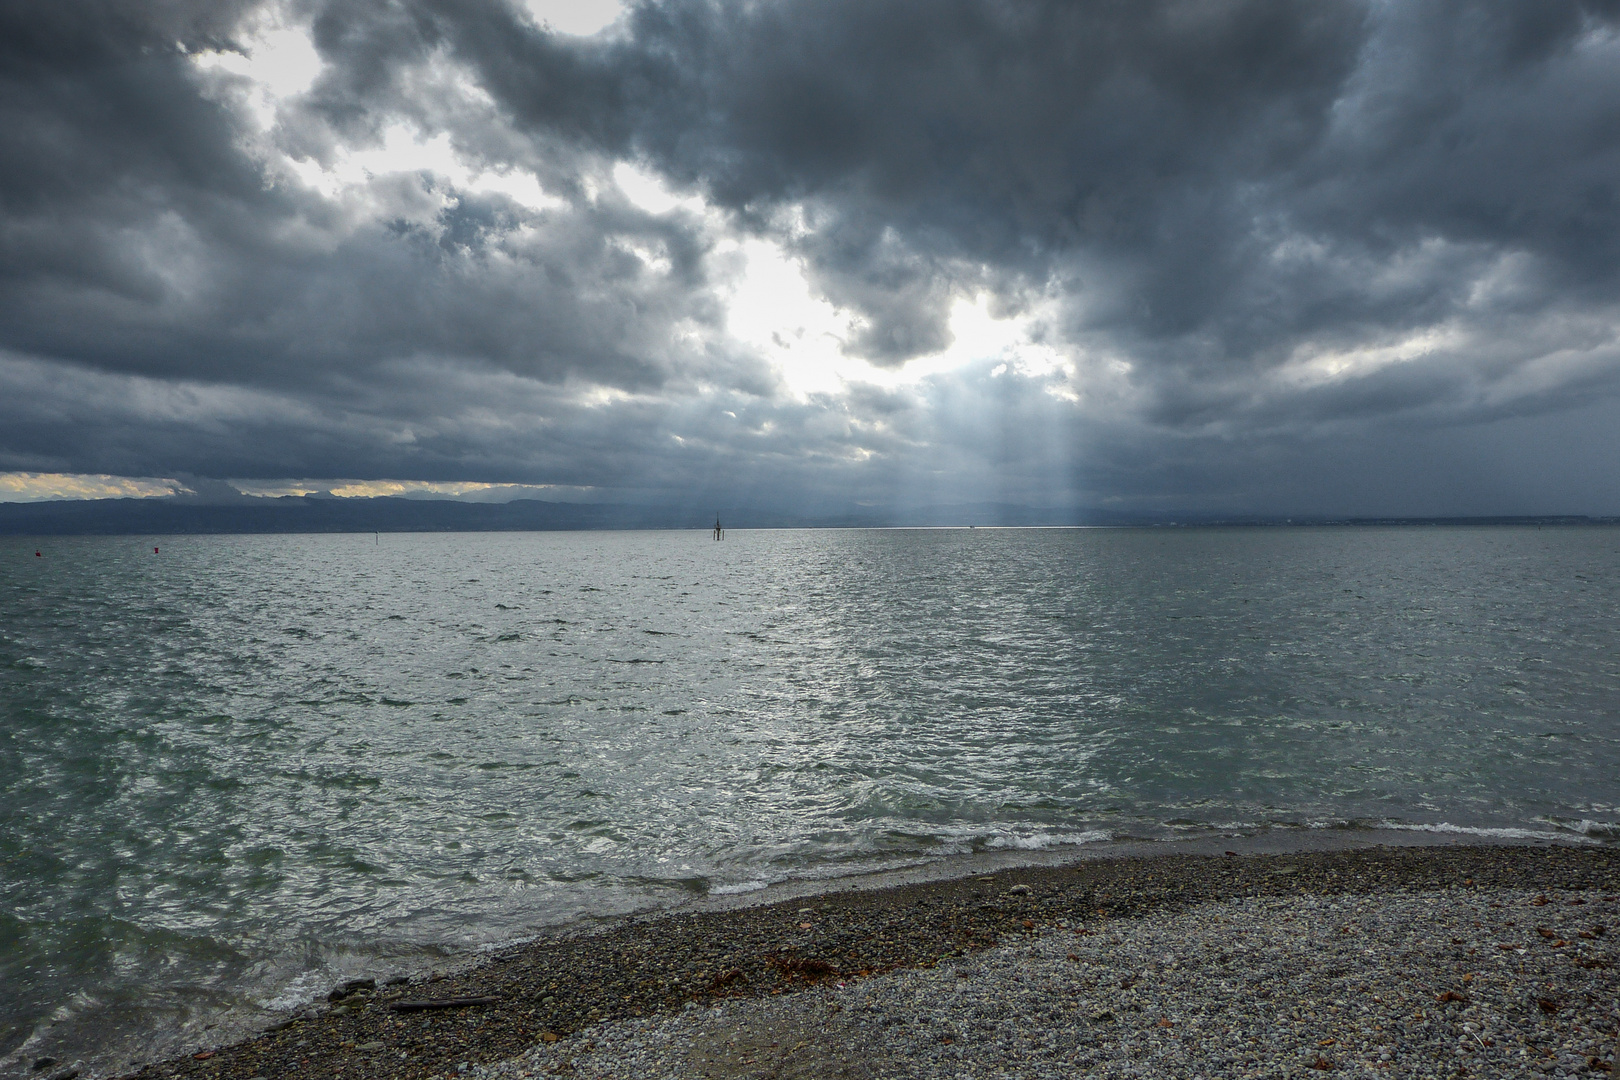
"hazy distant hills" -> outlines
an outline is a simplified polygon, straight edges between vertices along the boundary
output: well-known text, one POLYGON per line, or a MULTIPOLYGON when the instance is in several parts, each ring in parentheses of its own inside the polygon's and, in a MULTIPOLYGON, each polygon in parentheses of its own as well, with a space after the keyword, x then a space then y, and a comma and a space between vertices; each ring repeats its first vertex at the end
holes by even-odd
POLYGON ((394 497, 354 498, 293 496, 276 498, 244 498, 226 503, 209 503, 183 498, 114 499, 0 505, 0 534, 149 534, 462 531, 701 527, 706 516, 695 512, 680 516, 661 508, 516 500, 508 503, 471 503, 446 500, 417 500, 394 497))
MULTIPOLYGON (((520 499, 505 503, 478 503, 393 497, 347 498, 319 495, 270 498, 243 497, 219 504, 189 497, 0 503, 0 534, 23 535, 399 532, 530 531, 605 529, 704 529, 713 526, 714 509, 618 504, 583 504, 520 499)), ((864 508, 818 514, 796 514, 772 509, 720 508, 727 528, 1134 525, 1217 524, 1283 524, 1275 518, 1152 517, 1100 510, 1055 509, 991 503, 890 509, 864 508)), ((1615 519, 1548 517, 1540 518, 1402 519, 1358 519, 1357 524, 1401 523, 1542 524, 1612 523, 1615 519)))
MULTIPOLYGON (((393 497, 349 498, 318 495, 271 498, 242 497, 214 503, 189 497, 0 503, 0 534, 21 535, 356 532, 521 531, 604 529, 705 529, 713 526, 715 509, 649 505, 568 503, 521 499, 505 503, 478 503, 393 497)), ((804 514, 771 509, 719 508, 727 528, 935 526, 1015 526, 1146 523, 1143 519, 1102 512, 1085 513, 1000 504, 977 504, 897 509, 856 508, 843 512, 804 514)))

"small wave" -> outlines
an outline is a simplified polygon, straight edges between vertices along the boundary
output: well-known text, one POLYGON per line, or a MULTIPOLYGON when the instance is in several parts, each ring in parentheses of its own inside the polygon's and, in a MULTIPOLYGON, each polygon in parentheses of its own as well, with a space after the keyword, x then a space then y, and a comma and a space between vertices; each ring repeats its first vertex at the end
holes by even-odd
POLYGON ((770 882, 763 880, 753 880, 744 882, 713 886, 708 889, 709 893, 715 895, 735 895, 760 891, 768 887, 770 882))
POLYGON ((262 1002, 263 1007, 268 1010, 279 1011, 289 1011, 298 1008, 325 993, 331 980, 330 974, 320 970, 311 970, 298 975, 285 986, 277 996, 262 1002))
POLYGON ((1518 827, 1473 827, 1456 825, 1448 822, 1426 823, 1382 822, 1375 827, 1397 831, 1407 831, 1462 835, 1521 840, 1555 840, 1567 838, 1568 832, 1529 829, 1518 827))
POLYGON ((1565 833, 1573 833, 1583 837, 1595 840, 1613 840, 1620 839, 1620 822, 1595 821, 1590 819, 1583 819, 1577 822, 1554 819, 1549 819, 1551 824, 1565 833))
POLYGON ((1019 831, 1014 828, 986 824, 976 827, 969 826, 947 827, 927 835, 911 837, 919 842, 922 850, 913 852, 929 860, 941 857, 967 856, 983 852, 1039 851, 1064 846, 1073 846, 1122 839, 1111 831, 1091 829, 1061 830, 1056 831, 1030 826, 1028 831, 1019 831))
POLYGON ((984 841, 981 846, 987 850, 1042 850, 1054 847, 1111 841, 1114 837, 1110 832, 1099 830, 1084 830, 1086 831, 1057 833, 1043 832, 1022 835, 1008 834, 997 834, 984 841))

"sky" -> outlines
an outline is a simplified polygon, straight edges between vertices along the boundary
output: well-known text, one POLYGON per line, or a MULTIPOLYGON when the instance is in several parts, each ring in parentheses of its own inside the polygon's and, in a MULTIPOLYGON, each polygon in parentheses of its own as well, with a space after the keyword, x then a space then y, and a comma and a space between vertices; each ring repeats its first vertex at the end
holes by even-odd
POLYGON ((1148 513, 1399 515, 1620 514, 1620 1, 1173 0, 11 0, 0 17, 0 500, 310 492, 842 509, 993 502, 1148 513))

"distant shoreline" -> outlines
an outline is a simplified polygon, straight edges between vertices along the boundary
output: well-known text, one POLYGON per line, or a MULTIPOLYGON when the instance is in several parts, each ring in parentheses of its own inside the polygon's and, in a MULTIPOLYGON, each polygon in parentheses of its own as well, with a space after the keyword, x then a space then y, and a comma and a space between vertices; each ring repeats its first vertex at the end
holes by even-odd
MULTIPOLYGON (((700 507, 514 500, 503 504, 382 497, 287 496, 278 498, 245 496, 235 502, 211 503, 185 498, 164 498, 0 503, 0 535, 20 537, 233 535, 686 530, 713 531, 713 511, 700 507)), ((1088 509, 1062 509, 999 504, 974 504, 910 509, 808 512, 742 507, 724 511, 727 531, 772 529, 1223 528, 1408 527, 1552 527, 1617 525, 1620 517, 1568 515, 1437 517, 1391 517, 1176 514, 1150 515, 1088 509)))
MULTIPOLYGON (((551 1037, 564 1041, 592 1025, 619 1018, 651 1017, 737 997, 769 997, 815 986, 834 975, 847 980, 927 967, 1062 926, 1172 914, 1214 901, 1242 898, 1443 892, 1474 894, 1496 890, 1620 890, 1620 847, 1597 844, 1463 844, 1441 837, 1392 846, 1336 838, 1331 849, 1218 839, 1151 854, 1095 853, 1054 863, 988 870, 950 861, 960 874, 931 880, 822 882, 820 891, 783 890, 622 919, 595 930, 577 930, 497 950, 464 971, 402 985, 367 988, 293 1015, 285 1025, 241 1043, 148 1066, 136 1074, 144 1080, 180 1076, 243 1080, 257 1076, 418 1079, 455 1074, 458 1063, 487 1064, 511 1057, 551 1037), (389 1008, 398 1001, 494 998, 489 1004, 406 1013, 389 1008), (1231 843, 1218 854, 1191 849, 1231 843)), ((1611 952, 1620 941, 1610 938, 1600 944, 1611 952)))

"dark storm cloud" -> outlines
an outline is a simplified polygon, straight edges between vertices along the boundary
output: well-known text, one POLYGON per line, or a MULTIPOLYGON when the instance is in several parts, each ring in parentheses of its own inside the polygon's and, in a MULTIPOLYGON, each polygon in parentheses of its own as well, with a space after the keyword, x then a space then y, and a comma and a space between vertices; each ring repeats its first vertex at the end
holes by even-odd
POLYGON ((1513 431, 1531 454, 1613 455, 1600 436, 1576 445, 1535 434, 1620 392, 1620 2, 1387 2, 867 0, 637 3, 616 31, 586 39, 547 34, 506 0, 290 0, 283 14, 308 28, 325 68, 260 131, 248 120, 250 86, 194 66, 197 52, 243 47, 259 3, 40 3, 0 12, 0 468, 167 474, 459 479, 678 489, 712 486, 921 502, 1000 494, 1030 502, 1179 500, 1261 507, 1408 488, 1395 447, 1418 447, 1438 476, 1471 477, 1513 431), (889 370, 948 346, 957 302, 987 292, 992 311, 1034 318, 1037 341, 1069 358, 1064 371, 989 373, 994 359, 899 389, 791 397, 765 359, 725 334, 729 237, 768 237, 801 257, 813 288, 859 317, 842 348, 889 370), (374 176, 345 194, 321 194, 286 172, 285 161, 333 166, 402 127, 426 142, 440 135, 474 168, 533 172, 552 201, 538 207, 422 172, 374 176), (613 188, 613 163, 631 158, 717 210, 649 213, 613 188))
POLYGON ((940 281, 967 264, 1044 276, 1077 252, 1105 258, 1107 275, 1134 278, 1136 297, 1119 300, 1122 321, 1160 333, 1197 326, 1218 309, 1231 272, 1249 256, 1251 183, 1269 183, 1319 148, 1329 115, 1366 39, 1366 12, 1352 4, 1004 4, 962 0, 898 3, 832 2, 641 6, 633 14, 630 38, 561 63, 551 41, 491 27, 503 17, 496 5, 431 5, 445 33, 522 123, 567 136, 593 135, 610 151, 636 151, 736 211, 766 217, 781 203, 808 202, 815 228, 800 244, 831 296, 862 306, 874 325, 858 344, 876 359, 894 362, 937 349, 944 336, 940 281))
MULTIPOLYGON (((632 71, 665 57, 633 145, 728 205, 762 214, 785 200, 805 200, 822 220, 801 245, 834 295, 863 305, 878 327, 895 327, 891 359, 936 348, 943 316, 936 284, 959 263, 1069 278, 1077 288, 1076 324, 1126 334, 1138 351, 1186 356, 1190 340, 1209 363, 1275 356, 1308 335, 1407 329, 1449 316, 1504 252, 1529 256, 1522 284, 1535 304, 1551 290, 1575 290, 1611 303, 1620 261, 1616 176, 1620 176, 1620 81, 1610 4, 1091 3, 1083 4, 834 2, 810 5, 774 3, 641 8, 634 23, 632 71), (1403 274, 1384 275, 1394 261, 1424 259, 1423 247, 1441 248, 1403 274)), ((526 116, 521 86, 509 88, 516 112, 526 116)))
POLYGON ((1004 4, 967 0, 884 4, 835 2, 640 5, 623 40, 561 54, 554 39, 523 33, 499 5, 428 4, 438 33, 473 64, 522 125, 571 138, 593 138, 609 153, 635 152, 768 229, 780 206, 802 204, 811 228, 791 235, 827 296, 868 316, 851 348, 877 362, 897 363, 942 346, 952 289, 991 282, 1015 299, 1020 283, 1062 280, 1073 294, 1071 332, 1105 331, 1165 377, 1160 419, 1175 424, 1186 380, 1225 382, 1231 367, 1280 362, 1303 343, 1376 341, 1455 318, 1476 323, 1577 298, 1612 305, 1619 271, 1620 79, 1612 3, 1004 4), (1480 298, 1482 282, 1505 294, 1480 298))
MULTIPOLYGON (((666 341, 671 320, 713 317, 698 267, 702 241, 674 220, 653 220, 622 201, 569 205, 542 214, 502 199, 440 189, 432 179, 406 175, 374 185, 381 218, 348 228, 342 208, 285 183, 272 183, 244 146, 240 118, 202 93, 185 52, 229 45, 240 12, 203 4, 207 19, 164 10, 142 21, 145 6, 45 5, 7 7, 0 105, 7 135, 0 173, 5 257, 0 278, 0 338, 10 349, 134 373, 285 385, 416 353, 470 357, 550 380, 578 372, 614 386, 662 382, 671 359, 666 341), (671 269, 655 277, 619 242, 628 236, 663 253, 671 269)), ((333 77, 367 87, 379 78, 359 63, 333 77)), ((396 71, 405 61, 395 50, 372 63, 396 71)))

